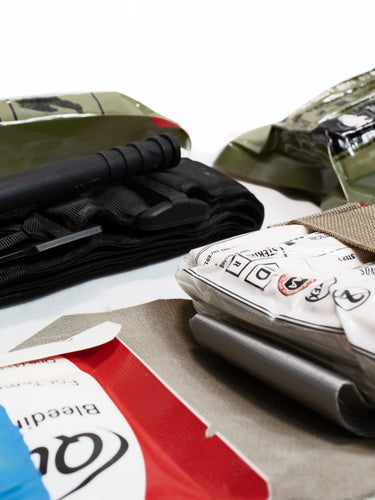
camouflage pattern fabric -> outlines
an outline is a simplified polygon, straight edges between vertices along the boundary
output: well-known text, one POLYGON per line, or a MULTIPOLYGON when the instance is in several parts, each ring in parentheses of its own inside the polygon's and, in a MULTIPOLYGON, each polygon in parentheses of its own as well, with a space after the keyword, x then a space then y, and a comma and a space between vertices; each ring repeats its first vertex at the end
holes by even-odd
POLYGON ((118 145, 125 145, 133 141, 144 140, 148 137, 164 132, 173 132, 182 146, 188 148, 190 143, 187 133, 176 123, 155 112, 146 106, 123 94, 116 92, 92 92, 79 94, 41 96, 0 101, 0 175, 7 175, 30 168, 52 162, 87 155, 102 150, 106 150, 118 145))
POLYGON ((318 197, 324 210, 348 202, 362 202, 368 204, 375 202, 375 82, 375 69, 334 86, 313 99, 282 121, 278 123, 247 132, 229 143, 216 160, 216 165, 250 180, 283 187, 294 188, 308 192, 318 197))

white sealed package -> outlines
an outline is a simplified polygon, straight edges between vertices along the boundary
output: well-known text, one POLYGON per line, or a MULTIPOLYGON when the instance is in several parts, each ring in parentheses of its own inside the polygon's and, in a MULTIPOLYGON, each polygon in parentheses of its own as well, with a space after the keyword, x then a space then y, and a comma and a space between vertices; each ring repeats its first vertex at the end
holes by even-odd
POLYGON ((239 325, 252 332, 269 337, 297 350, 333 369, 350 377, 359 385, 370 401, 375 401, 375 322, 371 313, 375 306, 375 271, 374 254, 353 248, 324 233, 310 231, 301 225, 286 225, 246 234, 192 250, 182 261, 177 272, 177 279, 180 285, 192 298, 198 313, 239 325))

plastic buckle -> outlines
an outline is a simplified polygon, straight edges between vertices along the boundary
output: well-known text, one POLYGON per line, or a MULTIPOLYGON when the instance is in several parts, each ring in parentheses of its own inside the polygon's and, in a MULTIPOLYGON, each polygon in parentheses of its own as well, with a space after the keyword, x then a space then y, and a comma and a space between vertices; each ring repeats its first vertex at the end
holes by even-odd
POLYGON ((210 209, 207 203, 198 199, 192 199, 180 193, 182 195, 168 201, 164 201, 150 208, 138 215, 135 221, 135 227, 142 230, 156 230, 165 229, 182 225, 200 222, 208 219, 210 215, 210 209))

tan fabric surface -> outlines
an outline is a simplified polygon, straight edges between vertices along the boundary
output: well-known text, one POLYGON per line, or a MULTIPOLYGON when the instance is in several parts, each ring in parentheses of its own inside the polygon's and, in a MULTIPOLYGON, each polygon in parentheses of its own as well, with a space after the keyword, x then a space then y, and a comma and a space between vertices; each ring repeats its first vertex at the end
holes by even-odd
POLYGON ((312 230, 326 233, 338 239, 351 246, 375 253, 375 205, 371 205, 363 207, 358 203, 350 203, 319 213, 291 220, 284 224, 300 224, 312 230))
POLYGON ((87 321, 74 323, 75 321, 72 322, 65 320, 71 316, 65 316, 62 321, 60 319, 54 322, 16 346, 11 351, 15 351, 50 343, 67 340, 69 338, 74 336, 91 327, 96 326, 99 322, 94 318, 90 321, 89 317, 86 317, 87 321))
POLYGON ((196 344, 191 336, 188 326, 188 319, 194 312, 190 301, 177 299, 151 302, 143 305, 107 313, 74 315, 63 317, 39 333, 38 337, 70 334, 90 327, 102 321, 109 320, 122 324, 120 338, 129 347, 210 424, 210 432, 219 432, 264 473, 270 482, 273 499, 297 500, 354 500, 375 498, 375 441, 356 438, 323 418, 280 394, 196 344))

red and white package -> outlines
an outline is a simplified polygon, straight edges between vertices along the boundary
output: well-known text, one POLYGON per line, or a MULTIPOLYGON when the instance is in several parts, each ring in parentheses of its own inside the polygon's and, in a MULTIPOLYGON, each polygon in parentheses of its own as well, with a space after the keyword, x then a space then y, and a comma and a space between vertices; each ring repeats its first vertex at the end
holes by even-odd
POLYGON ((19 427, 30 450, 33 461, 42 474, 43 481, 52 499, 122 499, 126 498, 151 500, 162 499, 265 499, 269 497, 267 482, 261 474, 218 436, 207 436, 207 425, 173 393, 159 379, 141 360, 117 338, 101 346, 60 357, 9 366, 1 369, 1 386, 2 402, 13 422, 19 427))

